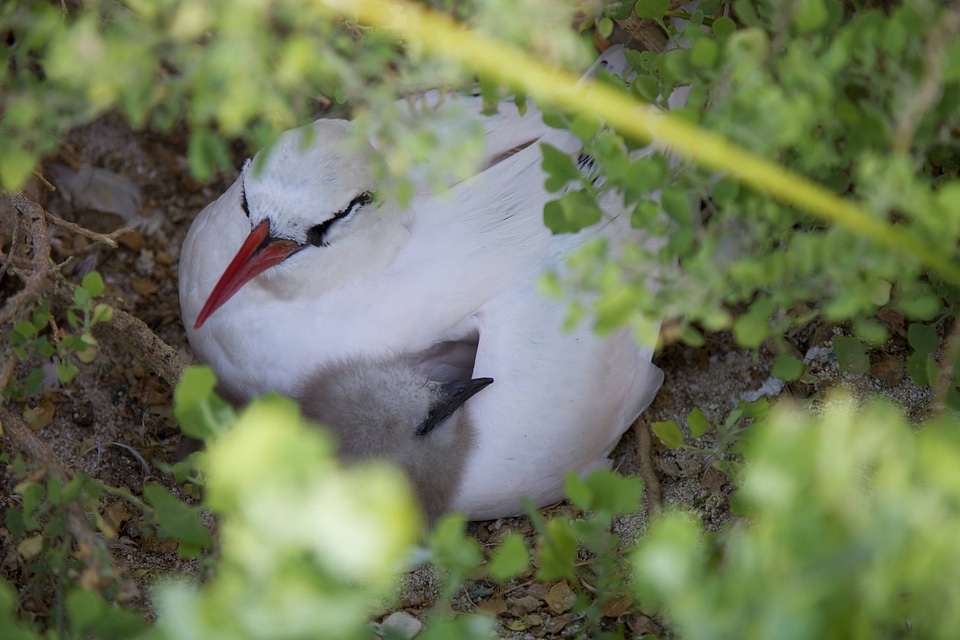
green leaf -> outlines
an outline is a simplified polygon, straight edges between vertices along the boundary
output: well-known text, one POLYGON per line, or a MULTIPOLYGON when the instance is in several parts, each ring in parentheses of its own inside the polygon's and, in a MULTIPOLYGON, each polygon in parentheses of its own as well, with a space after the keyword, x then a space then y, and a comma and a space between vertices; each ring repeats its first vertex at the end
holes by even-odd
POLYGON ((625 477, 609 469, 601 468, 591 473, 584 481, 591 491, 593 498, 592 510, 611 518, 615 514, 636 512, 641 505, 643 487, 641 479, 635 476, 625 477))
POLYGON ((951 387, 947 392, 945 403, 952 411, 960 411, 960 390, 955 387, 951 387))
POLYGON ((97 304, 94 310, 92 321, 93 324, 104 322, 109 322, 113 316, 113 309, 110 305, 104 304, 97 304))
POLYGON ((0 136, 0 187, 9 192, 20 190, 38 162, 38 158, 15 141, 6 136, 0 136))
POLYGON ((939 297, 932 295, 923 295, 921 296, 898 300, 898 306, 906 316, 920 320, 932 320, 941 312, 943 305, 939 297))
POLYGON ((705 336, 697 329, 690 325, 684 325, 681 330, 680 338, 682 342, 690 346, 699 347, 705 345, 705 336))
POLYGON ((660 85, 657 79, 648 75, 639 75, 635 80, 631 82, 630 91, 646 102, 652 102, 656 101, 660 93, 660 85))
POLYGON ((70 384, 79 371, 79 368, 74 364, 67 362, 62 362, 56 366, 58 377, 63 384, 70 384))
POLYGON ((574 233, 599 222, 603 215, 594 198, 588 193, 581 191, 571 191, 558 200, 548 202, 544 207, 544 221, 547 227, 554 233, 574 233))
POLYGON ((537 545, 538 566, 537 579, 546 582, 562 579, 575 580, 576 570, 577 539, 569 523, 560 518, 554 518, 546 522, 545 531, 541 532, 537 545))
POLYGON ((608 17, 602 17, 597 23, 597 30, 603 38, 609 38, 612 33, 614 25, 613 20, 608 17))
POLYGON ((130 610, 113 606, 96 592, 75 588, 66 593, 66 610, 73 630, 80 636, 93 636, 106 640, 116 639, 121 640, 141 635, 147 628, 143 619, 130 610))
POLYGON ((543 157, 541 168, 549 175, 544 185, 547 191, 553 193, 561 190, 572 181, 580 180, 580 173, 570 155, 547 143, 541 143, 541 149, 543 157))
POLYGON ((916 385, 921 387, 930 386, 938 379, 939 375, 938 367, 936 361, 926 353, 919 351, 915 351, 909 358, 907 364, 907 373, 916 385))
POLYGON ((88 478, 85 474, 80 473, 73 476, 62 489, 61 494, 61 498, 64 503, 71 502, 77 499, 80 495, 88 478))
POLYGON ((495 581, 504 582, 526 573, 530 566, 530 556, 524 540, 524 536, 512 530, 495 550, 487 567, 488 573, 495 581))
POLYGON ((787 382, 793 381, 799 379, 804 370, 804 366, 802 362, 796 358, 784 352, 780 352, 776 359, 772 371, 773 375, 787 382))
POLYGON ((5 509, 4 519, 4 523, 6 527, 13 536, 17 538, 23 537, 30 529, 23 512, 18 509, 13 507, 9 507, 5 509))
POLYGON ((32 515, 40 506, 43 502, 45 494, 45 490, 43 486, 34 482, 25 482, 18 485, 14 488, 14 492, 21 494, 23 512, 27 515, 32 515))
POLYGON ((216 378, 212 370, 205 366, 192 366, 186 368, 174 392, 174 402, 173 413, 184 433, 194 438, 205 439, 227 427, 234 419, 234 414, 230 406, 215 394, 216 378))
POLYGON ((473 573, 480 565, 483 559, 483 555, 478 543, 474 538, 467 536, 465 532, 466 520, 462 514, 450 513, 441 518, 430 535, 429 546, 432 553, 434 563, 451 574, 450 582, 445 590, 450 591, 457 589, 464 576, 473 573))
POLYGON ((73 293, 74 301, 74 306, 82 310, 87 308, 91 301, 89 292, 81 286, 75 289, 73 293))
POLYGON ((774 302, 769 298, 762 298, 753 304, 748 312, 740 316, 733 324, 733 332, 738 344, 747 348, 757 348, 770 333, 770 317, 774 309, 774 302))
POLYGON ((590 142, 600 131, 602 127, 602 120, 595 115, 583 113, 579 113, 571 121, 569 127, 570 132, 572 133, 582 141, 586 143, 590 142))
POLYGON ((679 427, 675 421, 671 421, 655 422, 651 424, 651 428, 660 441, 666 446, 671 449, 675 449, 684 445, 684 440, 683 435, 679 427))
POLYGON ((731 35, 737 31, 736 23, 730 18, 726 16, 720 16, 714 20, 712 27, 714 34, 718 41, 723 42, 731 35))
POLYGON ((639 17, 652 19, 661 22, 665 13, 669 7, 669 0, 638 0, 635 6, 635 10, 639 17))
POLYGON ((86 291, 90 298, 93 298, 100 295, 104 291, 105 287, 103 280, 99 273, 95 271, 91 271, 85 275, 80 286, 86 291))
POLYGON ((833 349, 841 372, 856 374, 863 374, 869 371, 870 363, 864 346, 860 340, 854 337, 836 336, 833 340, 833 349))
POLYGON ((768 416, 769 410, 769 401, 762 397, 753 401, 742 400, 738 401, 737 410, 742 413, 743 417, 748 419, 759 420, 764 419, 768 416))
POLYGON ((582 478, 574 471, 569 471, 565 479, 565 494, 571 503, 583 510, 590 510, 593 506, 593 495, 591 490, 582 478))
POLYGON ((698 438, 713 428, 706 418, 703 412, 699 407, 695 407, 690 413, 687 418, 687 425, 693 438, 698 438))
POLYGON ((719 58, 719 47, 716 41, 706 37, 702 37, 696 39, 691 47, 689 60, 694 67, 709 69, 715 66, 719 58))
POLYGON ((161 536, 174 538, 181 542, 180 553, 186 557, 196 556, 199 549, 209 549, 212 545, 212 540, 210 535, 199 519, 199 510, 180 501, 162 486, 157 484, 144 485, 143 492, 144 497, 154 509, 161 536))
POLYGON ((740 190, 739 182, 727 176, 725 176, 714 184, 712 190, 712 196, 713 200, 716 204, 724 206, 732 204, 736 199, 739 194, 740 190))
POLYGON ((629 162, 626 175, 629 191, 641 195, 649 193, 660 187, 667 173, 667 169, 661 156, 655 155, 638 158, 629 162))
POLYGON ((940 346, 940 340, 935 328, 931 326, 917 323, 912 323, 908 329, 908 343, 917 351, 925 353, 929 353, 937 350, 940 346))
POLYGON ((796 8, 793 16, 794 20, 794 25, 799 33, 807 33, 815 31, 825 24, 829 16, 829 14, 823 0, 805 0, 794 5, 796 8))
POLYGON ((655 221, 660 212, 660 207, 657 202, 650 200, 644 200, 637 203, 631 214, 631 227, 638 229, 645 229, 655 221))
POLYGON ((33 337, 38 333, 38 329, 31 321, 21 321, 15 325, 13 331, 22 339, 28 339, 33 337))
POLYGON ((230 163, 229 151, 222 137, 216 133, 205 129, 194 129, 191 133, 188 145, 188 166, 192 175, 200 181, 205 181, 210 179, 216 169, 229 167, 230 163))
POLYGON ((25 391, 30 394, 34 394, 39 392, 46 377, 45 369, 38 367, 30 371, 23 383, 25 391))

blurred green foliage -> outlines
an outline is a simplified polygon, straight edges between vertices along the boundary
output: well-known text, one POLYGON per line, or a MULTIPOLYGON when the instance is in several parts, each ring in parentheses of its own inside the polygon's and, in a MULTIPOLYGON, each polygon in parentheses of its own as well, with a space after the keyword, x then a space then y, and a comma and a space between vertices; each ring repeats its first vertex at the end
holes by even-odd
MULTIPOLYGON (((369 638, 367 622, 373 606, 390 592, 393 578, 404 568, 407 551, 416 539, 419 524, 409 487, 398 470, 376 462, 344 468, 334 459, 332 442, 327 434, 304 423, 294 402, 275 396, 255 401, 234 421, 217 421, 217 434, 210 438, 204 466, 205 482, 204 504, 218 517, 220 547, 215 574, 202 584, 181 581, 163 586, 158 593, 159 617, 151 638, 259 638, 312 637, 369 638)), ((211 386, 203 394, 179 385, 178 413, 193 432, 212 426, 195 424, 210 419, 210 414, 185 410, 183 403, 213 404, 211 386)))
MULTIPOLYGON (((931 0, 884 4, 824 0, 796 3, 769 0, 726 2, 703 1, 685 26, 668 28, 690 46, 661 53, 631 52, 628 57, 638 74, 626 89, 641 98, 663 104, 676 90, 690 90, 686 105, 674 112, 869 208, 876 218, 955 264, 960 233, 960 153, 960 40, 956 7, 931 0), (721 14, 730 8, 735 21, 721 14)), ((597 327, 605 331, 626 321, 643 328, 644 319, 664 315, 670 320, 668 339, 700 344, 703 330, 732 329, 739 343, 754 348, 770 337, 776 342, 787 327, 817 318, 852 323, 856 336, 874 344, 887 339, 889 329, 874 316, 881 307, 901 313, 909 320, 929 321, 954 312, 958 291, 905 252, 893 252, 847 230, 814 219, 736 183, 737 166, 717 176, 689 164, 672 162, 660 150, 632 159, 633 144, 611 131, 579 127, 583 116, 569 116, 556 123, 581 135, 606 178, 603 188, 622 189, 635 226, 663 241, 624 251, 619 259, 608 259, 604 246, 587 246, 561 283, 589 293, 574 314, 597 313, 597 327), (704 208, 690 210, 689 193, 700 195, 704 208), (649 287, 650 274, 656 274, 657 288, 649 287)), ((558 232, 574 231, 598 219, 590 185, 547 206, 545 222, 558 232)), ((570 174, 570 165, 546 150, 544 164, 551 190, 584 178, 570 174)), ((637 2, 640 13, 663 17, 667 2, 637 2)), ((553 276, 547 287, 558 290, 560 276, 553 276)))
MULTIPOLYGON (((671 513, 656 519, 633 555, 638 608, 658 607, 679 637, 953 637, 956 626, 960 557, 951 533, 957 530, 957 424, 943 416, 916 432, 887 405, 856 411, 845 401, 831 400, 820 418, 782 408, 741 438, 747 421, 764 417, 766 406, 743 406, 715 426, 695 411, 687 420, 694 438, 712 428, 723 437, 720 456, 737 447, 745 463, 724 467, 741 481, 740 519, 720 535, 706 534, 690 514, 671 513)), ((443 84, 458 88, 475 82, 469 71, 372 30, 335 18, 311 1, 96 0, 84 3, 6 2, 0 11, 0 186, 18 189, 42 159, 55 153, 67 130, 113 110, 137 127, 187 127, 189 169, 200 179, 232 164, 228 145, 241 138, 251 150, 319 113, 343 114, 348 103, 367 134, 384 145, 384 171, 396 177, 427 159, 455 173, 475 146, 464 136, 446 147, 425 122, 406 121, 395 97, 443 84)), ((683 86, 691 92, 679 115, 868 206, 875 217, 956 262, 960 229, 960 43, 955 6, 937 2, 705 0, 678 31, 665 0, 639 0, 634 7, 689 43, 666 53, 630 52, 637 75, 623 90, 660 105, 683 86)), ((814 317, 850 323, 856 335, 832 342, 841 369, 858 374, 869 368, 868 346, 888 337, 876 311, 890 309, 906 317, 910 376, 917 384, 934 384, 957 367, 937 359, 958 349, 939 340, 955 310, 957 291, 906 253, 893 254, 850 231, 832 227, 739 185, 736 165, 719 176, 676 161, 661 150, 636 158, 638 147, 587 115, 551 114, 551 122, 581 136, 603 179, 584 176, 570 158, 544 147, 547 188, 560 196, 544 210, 545 223, 557 232, 574 232, 603 218, 596 200, 612 187, 622 190, 631 221, 662 242, 626 248, 614 259, 602 243, 590 243, 547 288, 596 292, 574 312, 594 312, 599 330, 666 316, 671 338, 701 343, 703 330, 731 329, 742 346, 755 347, 814 317)), ((215 572, 203 584, 170 583, 158 592, 159 618, 149 637, 367 637, 371 597, 384 597, 417 534, 413 507, 395 471, 378 465, 347 470, 335 463, 327 436, 303 424, 292 405, 276 398, 262 399, 239 417, 213 394, 212 374, 190 370, 177 390, 175 413, 185 432, 210 441, 210 450, 173 470, 205 486, 204 503, 221 522, 215 572)), ((613 513, 637 506, 637 483, 603 474, 567 483, 572 502, 591 514, 574 519, 534 517, 538 540, 531 551, 518 536, 507 537, 484 570, 482 552, 455 516, 444 520, 428 542, 432 559, 447 570, 447 594, 473 576, 504 580, 537 567, 538 579, 579 581, 587 570, 601 597, 576 603, 592 631, 600 628, 597 606, 630 588, 610 529, 613 513)), ((144 627, 109 591, 81 588, 63 506, 72 503, 94 514, 102 492, 120 493, 79 476, 68 482, 30 479, 22 460, 2 459, 18 482, 16 507, 5 510, 5 525, 35 582, 28 588, 56 592, 60 614, 52 620, 23 620, 12 585, 0 579, 0 636, 7 637, 131 637, 144 627)), ((429 3, 555 62, 572 66, 584 63, 582 40, 568 28, 576 5, 548 0, 447 2, 429 3)), ((197 511, 154 486, 139 499, 122 495, 151 516, 157 534, 179 539, 182 553, 198 554, 212 543, 197 511)), ((92 303, 103 284, 84 280, 68 320, 78 339, 60 344, 76 355, 96 345, 84 337, 109 311, 92 303)), ((48 308, 41 305, 7 337, 23 359, 52 357, 48 308)), ((465 617, 433 621, 428 637, 486 637, 489 626, 465 617)), ((604 34, 625 9, 596 3, 585 10, 604 34)), ((659 423, 656 431, 669 446, 687 446, 676 423, 659 423)), ((777 361, 782 378, 802 376, 803 364, 787 356, 777 361)), ((486 96, 499 94, 494 82, 480 78, 486 96)), ((77 371, 57 371, 66 383, 77 371)), ((955 388, 945 398, 960 406, 955 388)))
MULTIPOLYGON (((114 109, 135 126, 165 131, 184 123, 190 130, 188 157, 191 174, 205 180, 217 169, 234 169, 227 145, 234 139, 243 139, 252 151, 271 142, 280 132, 306 122, 319 111, 342 112, 346 101, 355 110, 376 112, 380 121, 402 116, 392 105, 398 96, 443 85, 463 86, 465 75, 458 65, 423 56, 416 48, 337 18, 323 3, 304 0, 257 2, 170 0, 96 0, 79 6, 49 2, 8 2, 0 6, 0 33, 6 41, 0 48, 0 187, 17 190, 42 158, 55 153, 65 132, 114 109)), ((586 48, 568 28, 574 5, 531 0, 520 3, 491 1, 462 4, 461 13, 474 24, 489 28, 503 37, 523 41, 549 59, 566 63, 586 60, 586 48), (537 31, 526 28, 536 19, 537 31)))
POLYGON ((655 521, 633 557, 637 571, 635 587, 643 603, 662 605, 681 638, 933 638, 954 638, 960 614, 960 551, 953 533, 960 524, 960 487, 955 470, 960 462, 960 431, 955 417, 932 420, 918 433, 892 405, 874 404, 858 408, 852 401, 835 396, 826 402, 820 417, 794 406, 775 409, 765 429, 747 447, 736 507, 745 516, 719 535, 706 535, 689 513, 669 513, 655 521))

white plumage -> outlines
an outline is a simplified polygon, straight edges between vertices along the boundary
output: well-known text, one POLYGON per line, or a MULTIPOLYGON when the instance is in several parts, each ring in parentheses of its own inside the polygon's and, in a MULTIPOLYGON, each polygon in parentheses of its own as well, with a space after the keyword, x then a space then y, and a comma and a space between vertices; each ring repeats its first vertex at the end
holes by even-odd
POLYGON ((421 188, 407 209, 379 200, 368 166, 373 147, 357 150, 346 144, 352 123, 326 119, 284 134, 265 161, 259 156, 228 190, 198 215, 183 245, 180 268, 180 303, 190 342, 199 359, 213 366, 227 395, 240 402, 271 390, 293 396, 317 369, 351 359, 411 355, 427 378, 441 382, 490 376, 495 382, 469 402, 477 437, 452 506, 478 519, 520 514, 523 495, 542 505, 562 497, 564 476, 571 469, 583 474, 603 464, 621 435, 652 400, 662 381, 662 373, 650 363, 651 351, 636 345, 627 330, 600 339, 587 325, 564 333, 565 306, 542 296, 536 283, 547 268, 562 269, 566 256, 598 233, 616 242, 623 238, 642 239, 610 199, 608 220, 579 234, 554 236, 542 225, 543 205, 555 196, 544 191, 539 141, 575 154, 581 143, 569 132, 547 128, 532 104, 523 116, 507 101, 493 117, 480 116, 480 98, 447 98, 445 105, 462 105, 486 131, 485 156, 475 175, 438 195, 421 188), (302 135, 311 128, 310 142, 302 153, 302 135))

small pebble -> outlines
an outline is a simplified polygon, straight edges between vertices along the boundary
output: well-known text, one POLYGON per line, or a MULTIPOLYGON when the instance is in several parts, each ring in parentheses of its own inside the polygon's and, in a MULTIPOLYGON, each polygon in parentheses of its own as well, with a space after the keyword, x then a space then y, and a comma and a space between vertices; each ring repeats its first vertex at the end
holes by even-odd
POLYGON ((384 635, 389 633, 396 637, 411 639, 420 633, 423 627, 423 623, 415 617, 405 612, 394 612, 381 622, 379 626, 383 633, 377 635, 384 635))

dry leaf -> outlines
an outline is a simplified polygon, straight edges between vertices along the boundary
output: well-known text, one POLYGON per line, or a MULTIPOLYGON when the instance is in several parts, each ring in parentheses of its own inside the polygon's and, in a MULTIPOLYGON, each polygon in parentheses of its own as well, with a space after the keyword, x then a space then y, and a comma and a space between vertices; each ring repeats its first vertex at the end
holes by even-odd
POLYGON ((896 387, 902 382, 906 374, 906 362, 902 357, 898 357, 886 353, 882 353, 879 360, 871 365, 870 370, 870 376, 883 382, 889 387, 896 387))
POLYGON ((523 622, 529 627, 537 627, 543 625, 543 619, 540 615, 534 614, 523 617, 523 622))
POLYGON ((514 606, 520 614, 524 614, 533 611, 539 610, 540 606, 540 600, 531 596, 525 596, 513 599, 514 606))
POLYGON ((576 595, 565 581, 561 581, 552 587, 543 599, 554 613, 560 614, 564 613, 570 609, 576 599, 576 595))
POLYGON ((18 553, 25 559, 29 560, 37 556, 43 549, 43 535, 38 535, 26 539, 19 543, 17 547, 18 553))
POLYGON ((33 431, 37 431, 49 425, 52 421, 55 411, 54 405, 48 401, 43 401, 33 408, 28 407, 24 409, 22 416, 33 431))
POLYGON ((628 595, 624 595, 604 605, 601 610, 601 614, 605 617, 618 618, 622 615, 627 612, 632 604, 633 600, 632 596, 628 595))
POLYGON ((482 611, 495 616, 502 614, 508 611, 509 608, 504 596, 498 596, 479 604, 477 608, 482 611))
POLYGON ((143 247, 144 241, 143 236, 135 229, 130 228, 130 230, 117 237, 118 242, 122 245, 136 252, 137 252, 143 247))
POLYGON ((634 636, 640 637, 649 636, 660 636, 663 630, 654 620, 647 616, 640 615, 628 620, 628 625, 634 636))
POLYGON ((171 555, 177 552, 178 542, 174 538, 159 539, 155 536, 149 538, 145 537, 141 537, 141 550, 146 553, 153 553, 165 555, 171 555))
POLYGON ((708 466, 703 475, 701 481, 701 486, 711 495, 720 492, 724 487, 730 483, 729 478, 719 470, 712 466, 708 466))
POLYGON ((538 582, 530 585, 526 590, 527 594, 537 598, 543 599, 549 592, 551 587, 550 585, 538 582))
POLYGON ((573 621, 573 620, 564 616, 553 616, 544 628, 551 634, 556 635, 565 627, 573 621))
POLYGON ((521 620, 517 619, 510 619, 502 622, 503 626, 504 626, 510 630, 519 632, 524 631, 528 628, 525 622, 521 620))
POLYGON ((126 502, 121 500, 113 503, 104 509, 103 517, 112 528, 116 530, 120 529, 137 514, 126 502))
POLYGON ((132 279, 131 284, 132 288, 139 294, 144 295, 149 295, 157 292, 159 288, 159 285, 149 277, 141 276, 137 276, 132 279))

